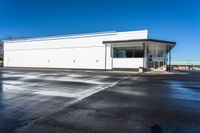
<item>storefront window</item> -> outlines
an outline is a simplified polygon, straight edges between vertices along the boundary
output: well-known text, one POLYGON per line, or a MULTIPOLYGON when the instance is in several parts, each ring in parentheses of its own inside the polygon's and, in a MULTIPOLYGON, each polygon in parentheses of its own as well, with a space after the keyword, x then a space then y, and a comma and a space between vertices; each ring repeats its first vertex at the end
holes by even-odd
POLYGON ((116 58, 143 58, 144 57, 144 53, 142 49, 127 48, 114 48, 113 51, 113 57, 116 58))

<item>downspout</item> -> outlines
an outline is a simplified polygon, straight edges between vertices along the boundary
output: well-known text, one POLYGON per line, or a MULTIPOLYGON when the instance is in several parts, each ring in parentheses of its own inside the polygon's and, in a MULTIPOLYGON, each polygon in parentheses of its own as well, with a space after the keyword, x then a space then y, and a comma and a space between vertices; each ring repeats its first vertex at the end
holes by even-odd
POLYGON ((105 44, 105 70, 106 72, 107 62, 107 44, 105 44))
POLYGON ((143 71, 144 73, 145 61, 145 43, 143 43, 143 71))
POLYGON ((111 62, 112 60, 111 64, 111 68, 113 71, 113 48, 111 44, 111 62))

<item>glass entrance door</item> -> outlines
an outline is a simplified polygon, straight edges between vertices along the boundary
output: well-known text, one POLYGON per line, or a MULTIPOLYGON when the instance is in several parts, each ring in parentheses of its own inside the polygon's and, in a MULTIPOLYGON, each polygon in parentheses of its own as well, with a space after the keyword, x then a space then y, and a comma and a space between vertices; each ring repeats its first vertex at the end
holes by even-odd
POLYGON ((152 45, 148 45, 147 50, 147 58, 148 68, 152 71, 162 71, 166 70, 167 54, 167 46, 163 45, 162 45, 150 44, 152 45))

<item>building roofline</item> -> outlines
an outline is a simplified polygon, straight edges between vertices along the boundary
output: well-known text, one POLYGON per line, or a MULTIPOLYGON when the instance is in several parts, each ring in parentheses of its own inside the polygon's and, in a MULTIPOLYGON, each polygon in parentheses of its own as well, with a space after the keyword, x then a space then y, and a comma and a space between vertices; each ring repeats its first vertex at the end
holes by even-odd
POLYGON ((89 37, 98 36, 102 36, 115 34, 118 32, 114 31, 110 31, 106 32, 101 32, 89 33, 77 34, 61 35, 52 36, 44 37, 37 37, 20 39, 8 40, 4 40, 4 42, 18 42, 25 41, 23 42, 30 41, 34 41, 49 40, 56 40, 61 39, 76 38, 80 38, 89 37))
POLYGON ((149 31, 147 30, 137 30, 133 31, 127 31, 123 32, 122 30, 122 32, 112 31, 99 32, 91 33, 75 34, 64 35, 60 36, 59 35, 57 36, 40 37, 30 38, 19 39, 9 40, 4 40, 4 42, 8 42, 12 43, 19 42, 23 42, 36 41, 51 40, 67 39, 78 38, 93 37, 101 36, 114 35, 122 33, 129 33, 136 32, 140 32, 149 31))
POLYGON ((154 42, 161 43, 165 43, 173 45, 176 45, 176 42, 172 41, 161 40, 155 39, 150 39, 152 38, 148 39, 138 39, 124 40, 118 40, 114 41, 116 40, 112 41, 103 41, 104 44, 109 43, 116 44, 114 43, 118 43, 133 42, 154 42))

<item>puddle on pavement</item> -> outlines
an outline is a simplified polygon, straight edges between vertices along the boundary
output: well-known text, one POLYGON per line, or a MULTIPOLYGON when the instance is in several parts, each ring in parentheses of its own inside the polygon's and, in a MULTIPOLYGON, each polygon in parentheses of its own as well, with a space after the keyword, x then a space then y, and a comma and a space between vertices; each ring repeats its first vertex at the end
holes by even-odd
POLYGON ((194 87, 196 88, 200 88, 200 83, 195 82, 193 83, 189 83, 177 81, 170 81, 169 84, 171 90, 171 94, 170 94, 173 98, 182 99, 189 100, 193 100, 200 101, 200 90, 199 92, 192 89, 190 89, 194 87))

